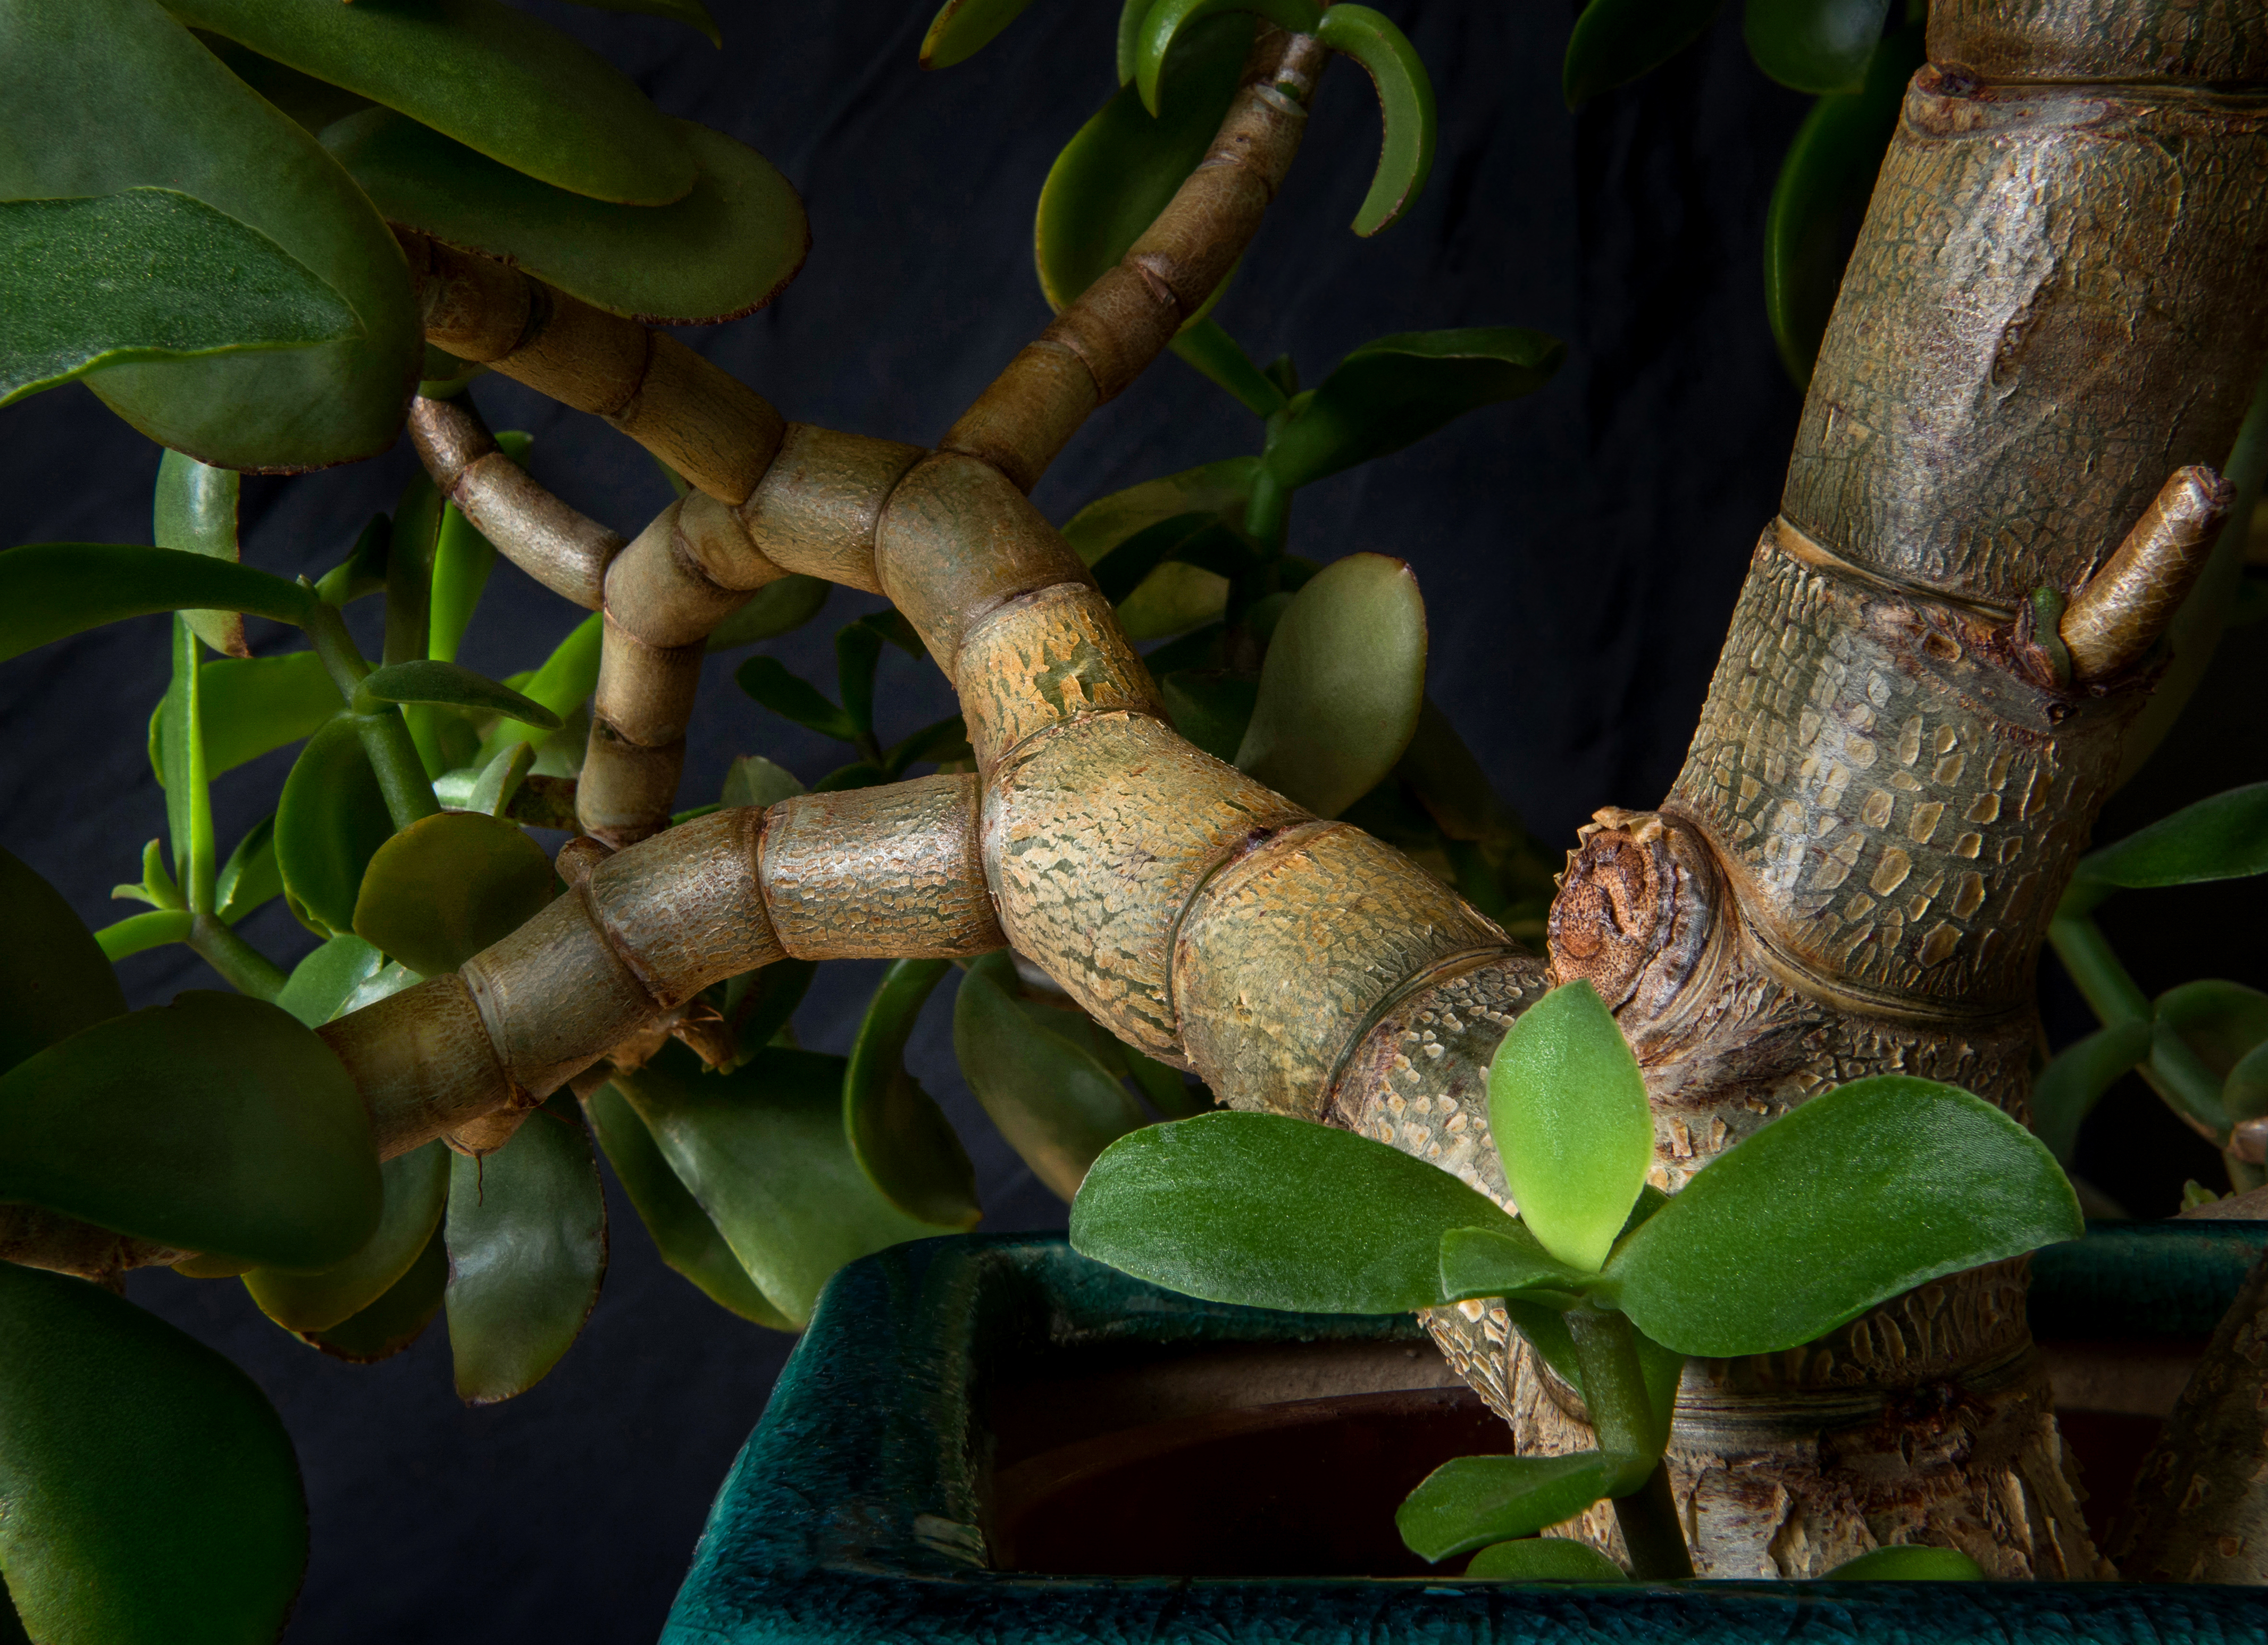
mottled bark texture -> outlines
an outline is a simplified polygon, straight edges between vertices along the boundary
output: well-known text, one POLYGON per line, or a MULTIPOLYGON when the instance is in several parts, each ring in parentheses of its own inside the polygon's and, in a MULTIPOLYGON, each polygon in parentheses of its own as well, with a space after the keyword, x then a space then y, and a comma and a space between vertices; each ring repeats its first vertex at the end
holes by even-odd
MULTIPOLYGON (((1830 1083, 1889 1070, 1950 1080, 2024 1113, 2036 960, 2047 922, 2117 768, 2118 737, 2150 687, 2153 646, 2202 562, 2192 549, 2228 499, 2216 477, 2175 471, 2223 459, 2260 367, 2268 264, 2268 106, 2257 88, 2198 82, 2262 78, 2258 9, 2103 5, 1933 8, 1931 58, 1911 88, 1807 400, 1780 514, 1759 543, 1684 770, 1657 812, 1602 811, 1572 858, 1550 923, 1554 978, 1590 977, 1617 1011, 1648 1072, 1664 1187, 1830 1083), (2041 589, 2070 599, 2072 674, 2041 642, 2041 589)), ((1670 1464, 1704 1574, 1808 1575, 1878 1543, 1914 1540, 1962 1546, 2001 1576, 2107 1575, 2087 1538, 2024 1323, 2021 1264, 1933 1284, 1803 1350, 1690 1370, 1670 1464)), ((1577 1403, 1486 1310, 1437 1328, 1535 1451, 1588 1444, 1577 1403)), ((1475 1122, 1468 1074, 1448 1118, 1475 1122)), ((1594 1513, 1582 1532, 1611 1545, 1610 1523, 1594 1513)))

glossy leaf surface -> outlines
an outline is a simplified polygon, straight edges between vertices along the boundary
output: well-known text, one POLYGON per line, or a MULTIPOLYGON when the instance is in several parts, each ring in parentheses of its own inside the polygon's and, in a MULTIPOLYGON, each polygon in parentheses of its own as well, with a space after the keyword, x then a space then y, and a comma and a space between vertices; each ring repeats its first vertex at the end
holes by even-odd
POLYGON ((1313 33, 1322 45, 1358 62, 1371 77, 1384 122, 1380 161, 1372 183, 1351 225, 1358 235, 1372 236, 1400 217, 1415 200, 1430 174, 1436 137, 1437 115, 1433 92, 1423 62, 1399 27, 1386 15, 1366 5, 1342 3, 1329 6, 1313 33))
POLYGON ((277 860, 286 892, 298 914, 320 932, 334 936, 351 933, 362 878, 371 859, 394 831, 391 815, 351 716, 342 712, 312 736, 288 775, 279 800, 275 836, 277 860))
POLYGON ((1147 481, 1107 496, 1086 505, 1064 524, 1060 533, 1085 563, 1093 566, 1130 538, 1164 521, 1189 514, 1209 514, 1225 518, 1241 518, 1261 464, 1258 458, 1242 455, 1147 481))
POLYGON ((1492 1544, 1528 1536, 1580 1513, 1605 1494, 1612 1469, 1611 1459, 1594 1450, 1555 1457, 1476 1456, 1452 1459, 1428 1475, 1396 1511, 1396 1525, 1407 1546, 1431 1562, 1492 1544))
POLYGON ((1263 461, 1286 490, 1409 446, 1467 412, 1535 392, 1549 382, 1565 359, 1565 345, 1536 331, 1500 327, 1405 334, 1382 337, 1351 353, 1311 394, 1295 397, 1289 422, 1272 443, 1263 461))
POLYGON ((1365 1136, 1284 1116, 1223 1112, 1138 1130, 1111 1144, 1091 1167, 1071 1209, 1071 1242, 1082 1253, 1159 1285, 1207 1300, 1315 1312, 1392 1313, 1440 1303, 1440 1241, 1453 1228, 1508 1228, 1512 1221, 1489 1199, 1442 1170, 1365 1136))
POLYGON ((316 1273, 298 1273, 256 1267, 244 1275, 246 1288, 263 1313, 278 1325, 297 1333, 320 1333, 339 1326, 376 1303, 410 1271, 438 1228, 448 1193, 450 1151, 437 1140, 384 1163, 379 1167, 383 1187, 383 1207, 377 1229, 347 1260, 316 1273))
POLYGON ((272 816, 254 825, 239 842, 219 868, 216 885, 216 913, 221 920, 232 924, 282 893, 283 886, 274 846, 274 819, 272 816))
POLYGON ((1233 11, 1252 12, 1293 33, 1314 34, 1324 13, 1314 0, 1154 0, 1134 30, 1132 77, 1146 108, 1153 116, 1160 112, 1160 84, 1163 65, 1181 32, 1200 19, 1233 11))
POLYGON ((1563 94, 1571 110, 1603 92, 1635 81, 1690 45, 1714 18, 1723 0, 1591 0, 1578 17, 1562 69, 1563 94))
POLYGON ((1587 1544, 1567 1538, 1531 1537, 1491 1545, 1474 1555, 1464 1573, 1466 1578, 1533 1582, 1626 1583, 1631 1580, 1617 1563, 1587 1544))
POLYGON ((0 1198, 28 1201, 158 1243, 292 1267, 318 1268, 343 1259, 361 1245, 378 1223, 381 1194, 367 1115, 352 1081, 324 1043, 279 1009, 244 996, 197 991, 181 994, 173 1003, 104 1020, 48 1047, 0 1076, 0 1198))
POLYGON ((821 1287, 843 1264, 902 1241, 932 1236, 936 1230, 898 1211, 870 1185, 850 1153, 841 1123, 843 1059, 776 1047, 762 1047, 743 1068, 725 1076, 701 1073, 693 1055, 673 1045, 644 1067, 615 1081, 646 1125, 677 1175, 726 1239, 743 1267, 780 1313, 799 1329, 808 1318, 821 1287))
POLYGON ((335 1018, 350 998, 377 974, 386 963, 384 953, 363 939, 351 934, 331 937, 297 964, 275 1002, 311 1029, 335 1018))
POLYGON ((489 1404, 512 1397, 540 1381, 571 1345, 595 1303, 608 1263, 608 1230, 600 1175, 583 1116, 571 1094, 562 1091, 531 1113, 504 1146, 476 1160, 452 1153, 445 1236, 448 1256, 446 1307, 457 1392, 468 1404, 489 1404))
POLYGON ((2225 1086, 2234 1071, 2258 1047, 2268 1043, 2268 995, 2230 980, 2207 979, 2180 985, 2159 996, 2154 1004, 2149 1069, 2158 1085, 2191 1098, 2182 1105, 2219 1128, 2240 1117, 2227 1109, 2225 1086))
POLYGON ((1824 1572, 1826 1580, 1864 1581, 1984 1581, 1985 1573, 1974 1559, 1955 1548, 1908 1545, 1877 1548, 1824 1572))
POLYGON ((734 680, 747 694, 769 709, 822 735, 845 741, 855 741, 859 729, 850 714, 773 657, 760 656, 748 658, 735 671, 734 680))
POLYGON ((816 616, 832 591, 833 585, 819 578, 801 574, 792 574, 760 588, 744 605, 718 625, 709 636, 705 649, 711 651, 731 650, 793 630, 816 616))
POLYGON ((2268 874, 2268 782, 2232 789, 2191 805, 2081 859, 2076 878, 2104 887, 2144 888, 2268 874))
POLYGON ((1423 697, 1427 639, 1423 600, 1406 562, 1379 554, 1354 554, 1330 564, 1300 591, 1276 627, 1262 671, 1256 700, 1233 764, 1320 817, 1333 817, 1382 780, 1400 759, 1416 731, 1423 697))
POLYGON ((0 1263, 0 1561, 14 1605, 33 1639, 108 1645, 236 1645, 277 1637, 299 1589, 308 1549, 306 1502, 292 1446, 276 1414, 249 1377, 219 1355, 123 1299, 76 1278, 0 1263))
POLYGON ((441 1230, 438 1225, 407 1273, 381 1296, 357 1314, 325 1331, 296 1333, 303 1341, 329 1356, 357 1364, 377 1362, 409 1348, 442 1309, 450 1264, 441 1230))
POLYGON ((619 205, 550 187, 389 109, 371 109, 324 132, 323 142, 387 217, 451 244, 506 260, 594 306, 655 324, 699 323, 735 318, 766 305, 791 282, 810 248, 809 225, 800 198, 774 166, 747 145, 692 121, 672 122, 697 166, 697 179, 685 196, 664 207, 619 205))
POLYGON ((1565 1293, 1580 1291, 1592 1274, 1554 1259, 1526 1227, 1515 1223, 1511 1228, 1453 1230, 1443 1237, 1440 1249, 1441 1296, 1447 1301, 1502 1297, 1537 1287, 1565 1293))
MULTIPOLYGON (((277 748, 309 737, 343 707, 343 699, 319 657, 310 650, 255 657, 207 659, 201 667, 199 687, 204 725, 207 774, 216 777, 277 748)), ((161 716, 153 713, 151 760, 162 782, 165 767, 161 716)))
POLYGON ((60 892, 21 860, 0 848, 0 907, 7 911, 8 940, 0 945, 0 1072, 96 1024, 125 1014, 127 1002, 108 959, 89 930, 60 892))
POLYGON ((1223 618, 1232 588, 1229 579, 1215 572, 1183 562, 1167 561, 1155 567, 1116 608, 1120 624, 1130 638, 1139 641, 1175 635, 1223 618))
POLYGON ((960 985, 954 1009, 954 1046, 961 1072, 1003 1138, 1049 1190, 1067 1201, 1072 1199, 1092 1163, 1113 1141, 1146 1123, 1138 1102, 1095 1054, 1091 1036, 1100 1031, 1083 1015, 1023 998, 1012 958, 1005 950, 971 963, 960 985))
POLYGON ((1858 91, 1822 97, 1800 125, 1782 164, 1765 222, 1766 311, 1785 367, 1798 386, 1807 386, 1836 299, 1857 218, 1863 213, 1899 115, 1906 84, 1926 55, 1920 25, 1898 29, 1880 43, 1858 91))
POLYGON ((635 1110, 610 1083, 593 1091, 585 1105, 596 1139, 666 1263, 726 1311, 776 1331, 794 1329, 751 1280, 713 1223, 678 1179, 635 1110))
MULTIPOLYGON (((593 694, 602 648, 603 617, 595 613, 577 625, 534 672, 517 685, 519 692, 563 722, 593 694)), ((553 735, 541 725, 506 720, 499 722, 483 738, 479 758, 484 762, 509 741, 522 740, 544 745, 553 735)))
POLYGON ((558 717, 536 701, 453 662, 428 659, 401 662, 375 670, 361 682, 356 695, 386 702, 430 704, 464 709, 468 712, 502 715, 546 731, 558 729, 558 717))
MULTIPOLYGON (((239 476, 232 470, 206 466, 180 452, 167 451, 162 459, 153 499, 153 541, 158 547, 200 553, 232 562, 240 559, 237 536, 239 476)), ((191 611, 184 613, 200 641, 232 659, 248 656, 241 615, 226 611, 191 611)), ((346 317, 359 329, 349 310, 346 317)))
POLYGON ((725 807, 768 806, 806 791, 803 784, 792 774, 762 755, 738 756, 729 767, 719 800, 725 807))
POLYGON ((1167 64, 1160 99, 1163 114, 1155 120, 1145 110, 1138 88, 1125 85, 1068 143, 1052 166, 1040 199, 1035 230, 1035 254, 1042 291, 1051 306, 1061 311, 1118 261, 1165 207, 1206 152, 1238 88, 1254 26, 1248 18, 1233 15, 1209 19, 1189 30, 1167 64))
POLYGON ((2059 1161, 2068 1162, 2075 1147, 2080 1127, 2095 1105, 2115 1081, 2150 1056, 2154 1028, 2149 1021, 2137 1020, 2108 1025, 2059 1052, 2035 1082, 2031 1098, 2032 1129, 2059 1161))
POLYGON ((387 839, 369 859, 354 909, 353 931, 413 970, 430 976, 454 971, 475 955, 510 934, 542 910, 552 898, 553 866, 541 847, 515 824, 475 811, 442 811, 423 819, 387 839))
POLYGON ((62 637, 134 616, 204 606, 250 613, 295 624, 304 621, 313 597, 310 591, 262 571, 190 553, 139 545, 44 542, 0 552, 0 660, 5 660, 62 637))
POLYGON ((497 0, 425 0, 418 5, 275 5, 270 0, 169 0, 170 9, 186 22, 238 40, 270 58, 394 108, 511 167, 559 187, 608 201, 656 207, 680 199, 695 185, 695 166, 674 128, 624 75, 570 36, 497 0))
POLYGON ((1815 93, 1854 92, 1864 84, 1872 58, 1881 42, 1890 0, 1745 0, 1744 33, 1752 57, 1767 76, 1793 89, 1815 93))
POLYGON ((1219 670, 1182 670, 1159 678, 1160 701, 1177 731, 1195 746, 1225 762, 1233 763, 1254 716, 1260 688, 1259 677, 1219 670))
POLYGON ((1654 1128, 1643 1076, 1616 1020, 1587 980, 1553 989, 1517 1019, 1495 1053, 1489 1074, 1491 1131, 1505 1165, 1510 1193, 1528 1229, 1553 1257, 1587 1273, 1601 1268, 1631 1212, 1653 1158, 1654 1128))
POLYGON ((873 1185, 902 1214, 939 1227, 966 1230, 980 1217, 972 1166, 948 1120, 903 1066, 903 1051, 924 1003, 952 965, 946 958, 899 959, 887 969, 855 1037, 843 1082, 843 1127, 854 1157, 873 1185))
POLYGON ((362 324, 341 295, 269 237, 186 194, 147 187, 88 199, 0 201, 0 253, 11 271, 6 299, 8 334, 0 352, 0 406, 107 366, 254 349, 288 349, 357 337, 362 324))
MULTIPOLYGON (((177 190, 268 238, 343 299, 359 323, 358 334, 311 346, 109 366, 89 379, 95 393, 148 437, 218 466, 291 469, 371 457, 394 444, 422 353, 422 334, 401 255, 378 213, 302 128, 260 98, 151 0, 24 0, 0 11, 0 60, 9 63, 9 121, 0 136, 0 196, 20 199, 103 196, 148 186, 177 190)), ((316 14, 327 8, 263 7, 266 11, 316 14)))
POLYGON ((919 48, 919 62, 924 69, 941 69, 954 67, 973 56, 1026 10, 1031 0, 946 0, 932 19, 919 48))
POLYGON ((1811 1340, 1884 1300, 1940 1276, 2080 1236, 2084 1226, 2073 1190, 2044 1146, 2002 1113, 1960 1089, 1907 1076, 1882 1075, 1841 1086, 1794 1108, 1714 1161, 1614 1251, 1601 1299, 1625 1311, 1646 1335, 1686 1354, 1722 1356, 1776 1351, 1811 1340))

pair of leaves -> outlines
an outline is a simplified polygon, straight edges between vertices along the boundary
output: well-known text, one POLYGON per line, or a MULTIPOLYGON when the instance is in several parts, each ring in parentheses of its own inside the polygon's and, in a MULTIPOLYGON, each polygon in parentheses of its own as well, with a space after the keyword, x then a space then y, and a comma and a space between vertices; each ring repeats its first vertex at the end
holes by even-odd
POLYGON ((843 1127, 851 1152, 870 1183, 902 1214, 937 1227, 962 1230, 975 1226, 981 1215, 971 1164, 948 1120, 904 1067, 903 1052, 924 1002, 952 966, 946 958, 909 958, 892 963, 870 1003, 852 1046, 843 1079, 843 1127))
POLYGON ((2223 1140, 2233 1125, 2268 1114, 2268 995, 2231 980, 2201 980, 2169 989, 2151 1003, 2149 1015, 2112 1022, 2059 1053, 2036 1081, 2032 1101, 2034 1129, 2060 1160, 2071 1157, 2081 1123, 2098 1100, 2120 1076, 2137 1070, 2195 1125, 2223 1140))
POLYGON ((2066 915, 2088 912, 2115 890, 2162 887, 2268 874, 2268 782, 2234 789, 2196 803, 2081 859, 2058 912, 2066 915))
POLYGON ((608 1259, 604 1196, 590 1137, 573 1096, 563 1090, 530 1114, 504 1147, 478 1158, 450 1154, 445 1239, 447 1253, 446 1308, 457 1392, 469 1404, 488 1404, 513 1397, 541 1379, 571 1345, 595 1304, 608 1259))
MULTIPOLYGON (((971 1090, 1004 1139, 1049 1189, 1065 1201, 1071 1201, 1095 1158, 1114 1141, 1146 1123, 1141 1110, 1103 1055, 1117 1045, 1082 1013, 1027 999, 1018 980, 1012 957, 1004 950, 970 963, 954 1003, 954 1042, 957 1061, 971 1090)), ((1146 1065, 1169 1078, 1142 1081, 1176 1118, 1179 1076, 1154 1063, 1146 1065)))
MULTIPOLYGON (((14 84, 7 132, 0 135, 0 195, 17 202, 70 202, 54 211, 12 206, 7 215, 92 249, 92 232, 105 232, 124 279, 82 282, 67 293, 11 290, 11 308, 27 339, 43 331, 49 360, 86 362, 155 342, 195 355, 107 364, 87 378, 94 392, 145 435, 209 463, 232 467, 303 468, 372 456, 393 443, 423 349, 421 330, 400 254, 379 214, 302 129, 249 92, 240 80, 152 0, 29 0, 0 16, 0 46, 14 84), (162 287, 133 273, 164 275, 162 287)), ((17 384, 53 375, 53 367, 9 372, 17 384)))
MULTIPOLYGON (((1645 1335, 1678 1353, 1721 1357, 1775 1351, 1811 1340, 1881 1302, 1933 1278, 2080 1235, 2082 1224, 2072 1192, 2043 1148, 1996 1109, 1956 1089, 1904 1076, 1876 1076, 1815 1098, 1709 1164, 1677 1195, 1616 1244, 1603 1270, 1584 1288, 1592 1304, 1622 1311, 1645 1335)), ((1511 1236, 1516 1223, 1485 1197, 1431 1165, 1360 1136, 1273 1115, 1215 1114, 1123 1137, 1097 1160, 1072 1209, 1071 1242, 1080 1252, 1163 1286, 1209 1299, 1309 1311, 1388 1312, 1440 1304, 1442 1237, 1466 1227, 1511 1236)))

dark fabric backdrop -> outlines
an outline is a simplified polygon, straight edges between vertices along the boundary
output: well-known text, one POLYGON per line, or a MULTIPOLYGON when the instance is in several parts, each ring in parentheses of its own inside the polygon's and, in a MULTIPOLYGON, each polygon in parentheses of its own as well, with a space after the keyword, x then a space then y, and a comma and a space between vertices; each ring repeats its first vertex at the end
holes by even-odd
MULTIPOLYGON (((1753 70, 1730 16, 1665 72, 1571 117, 1558 98, 1567 1, 1404 0, 1394 8, 1434 74, 1442 127, 1432 181, 1409 220, 1367 243, 1345 229, 1375 163, 1378 118, 1362 76, 1343 65, 1328 76, 1300 160, 1217 316, 1261 361, 1288 350, 1310 384, 1351 347, 1389 331, 1498 323, 1534 326, 1567 340, 1569 363, 1544 393, 1469 417, 1421 446, 1301 494, 1292 546, 1319 561, 1367 548, 1407 557, 1430 601, 1432 690, 1541 839, 1557 848, 1595 806, 1658 799, 1680 761, 1752 542, 1773 509, 1798 408, 1764 322, 1760 231, 1778 160, 1807 104, 1753 70)), ((313 1557, 291 1641, 647 1640, 661 1620, 713 1493, 792 1345, 721 1312, 667 1270, 612 1184, 613 1269, 584 1338, 545 1383, 504 1406, 467 1410, 453 1397, 443 1329, 384 1365, 354 1370, 308 1351, 264 1322, 238 1285, 137 1274, 128 1294, 235 1358, 275 1399, 298 1446, 313 1516, 313 1557)), ((930 13, 915 0, 752 7, 716 0, 723 51, 669 24, 530 0, 529 7, 608 52, 666 108, 755 143, 804 192, 815 241, 802 276, 771 309, 730 327, 681 334, 797 418, 906 441, 931 441, 1048 316, 1031 269, 1031 209, 1055 152, 1111 92, 1115 4, 1043 0, 981 56, 950 72, 920 74, 915 53, 930 13)), ((143 739, 165 672, 165 622, 145 618, 47 649, 0 668, 6 763, 0 840, 59 885, 92 924, 131 910, 105 900, 165 820, 143 739)), ((0 412, 0 540, 146 540, 156 449, 74 387, 0 412)), ((1254 419, 1171 358, 1092 422, 1035 494, 1058 521, 1094 495, 1257 446, 1254 419)), ((613 431, 491 376, 473 391, 492 425, 532 430, 535 475, 576 506, 628 533, 668 499, 650 459, 613 431)), ((330 565, 413 470, 407 443, 379 460, 309 477, 245 483, 246 558, 287 576, 330 565)), ((2191 723, 2104 837, 2214 787, 2264 775, 2256 647, 2234 645, 2191 723), (2237 752, 2218 775, 2200 755, 2217 737, 2237 752)), ((837 747, 755 709, 730 683, 733 658, 711 663, 691 738, 683 803, 711 797, 735 753, 764 752, 810 780, 840 761, 837 747)), ((968 1138, 992 1229, 1060 1227, 1064 1212, 991 1135, 953 1068, 943 990, 912 1048, 917 1073, 968 1138)), ((2107 1185, 2162 1215, 2183 1176, 2214 1170, 2137 1085, 2112 1099, 2124 1129, 2095 1164, 2107 1185)), ((578 615, 510 567, 498 567, 464 657, 497 675, 534 665, 578 615)), ((2258 905, 2203 892, 2114 914, 2151 988, 2198 973, 2190 938, 2258 905)), ((841 1049, 879 968, 835 966, 796 1020, 806 1044, 841 1049)), ((891 651, 883 666, 885 735, 951 711, 936 672, 891 651)), ((271 807, 288 751, 220 781, 215 802, 225 841, 271 807)), ((876 601, 840 590, 819 621, 766 649, 829 684, 832 628, 876 601)), ((178 948, 129 960, 122 973, 136 1006, 215 980, 178 948)), ((281 960, 310 944, 277 904, 246 929, 281 960)), ((2051 984, 2058 1042, 2089 1026, 2066 985, 2051 984)))

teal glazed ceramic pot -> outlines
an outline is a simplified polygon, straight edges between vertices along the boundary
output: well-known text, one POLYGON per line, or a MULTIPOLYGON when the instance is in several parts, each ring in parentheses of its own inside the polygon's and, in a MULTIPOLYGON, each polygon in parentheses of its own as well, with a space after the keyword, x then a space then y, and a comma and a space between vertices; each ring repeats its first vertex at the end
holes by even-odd
MULTIPOLYGON (((1392 1507, 1416 1480, 1448 1456, 1506 1449, 1510 1435, 1450 1376, 1411 1319, 1284 1314, 1190 1301, 1083 1259, 1059 1237, 966 1235, 907 1245, 845 1268, 830 1285, 718 1499, 663 1636, 669 1645, 1123 1645, 1132 1641, 1351 1642, 1615 1641, 1616 1645, 1851 1640, 1917 1645, 2268 1641, 2268 1591, 2247 1588, 2068 1583, 1711 1583, 1678 1586, 1492 1583, 1430 1574, 1392 1536, 1392 1507)), ((2044 1352, 2110 1342, 2124 1386, 2154 1363, 2163 1404, 2268 1239, 2268 1223, 2099 1224, 2085 1240, 2037 1256, 2030 1310, 2044 1352)), ((2128 1427, 2101 1467, 2132 1469, 2156 1420, 2132 1411, 2104 1414, 2128 1427)))

